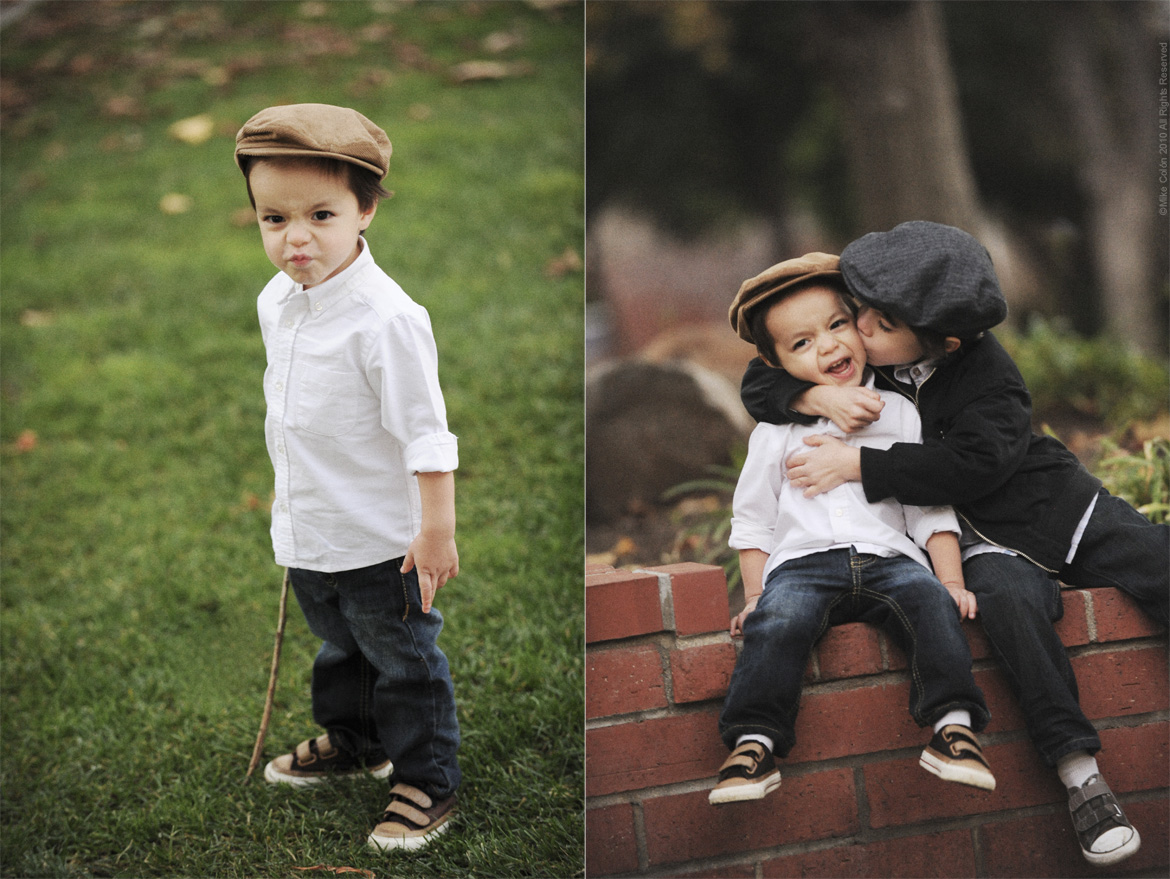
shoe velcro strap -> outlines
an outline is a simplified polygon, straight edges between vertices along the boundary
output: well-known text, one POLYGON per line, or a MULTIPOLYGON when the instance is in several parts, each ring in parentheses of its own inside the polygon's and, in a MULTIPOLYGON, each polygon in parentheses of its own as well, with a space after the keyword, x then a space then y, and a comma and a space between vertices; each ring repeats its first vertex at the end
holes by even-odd
POLYGON ((1077 789, 1070 794, 1069 801, 1070 811, 1075 811, 1090 800, 1099 796, 1105 796, 1113 798, 1113 793, 1105 781, 1099 779, 1077 789))
POLYGON ((735 749, 720 767, 720 772, 730 769, 740 767, 751 769, 764 757, 764 746, 757 742, 747 742, 735 749))
POLYGON ((296 761, 300 765, 308 765, 316 762, 316 741, 311 739, 303 742, 298 745, 295 752, 296 761))
POLYGON ((1098 801, 1085 804, 1072 813, 1072 819, 1075 829, 1079 833, 1096 826, 1102 822, 1111 819, 1122 825, 1128 825, 1123 813, 1116 801, 1111 797, 1101 797, 1098 801))
POLYGON ((946 728, 942 731, 943 739, 947 742, 951 756, 958 758, 969 758, 974 759, 989 769, 989 765, 983 755, 977 740, 963 728, 959 727, 954 729, 946 728))
POLYGON ((429 824, 431 820, 426 814, 416 808, 406 800, 395 799, 387 807, 382 817, 383 822, 393 820, 397 817, 402 817, 417 827, 423 827, 429 824))
POLYGON ((433 799, 423 791, 410 785, 403 783, 398 783, 393 786, 390 791, 391 796, 401 798, 417 806, 421 809, 429 809, 433 804, 433 799))
POLYGON ((315 740, 315 749, 318 755, 323 759, 329 759, 333 757, 338 753, 336 748, 333 745, 328 733, 324 733, 315 740))

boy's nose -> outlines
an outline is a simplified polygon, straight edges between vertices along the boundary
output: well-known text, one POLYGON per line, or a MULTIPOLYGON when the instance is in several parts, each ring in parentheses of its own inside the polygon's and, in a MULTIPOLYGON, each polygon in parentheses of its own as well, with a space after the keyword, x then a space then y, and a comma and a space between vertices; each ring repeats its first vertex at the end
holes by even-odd
POLYGON ((300 224, 291 224, 288 231, 287 236, 289 243, 295 246, 307 243, 310 239, 310 234, 308 229, 304 226, 300 224))
POLYGON ((858 315, 856 319, 856 325, 859 332, 866 337, 871 336, 873 332, 872 313, 869 309, 863 309, 858 315))

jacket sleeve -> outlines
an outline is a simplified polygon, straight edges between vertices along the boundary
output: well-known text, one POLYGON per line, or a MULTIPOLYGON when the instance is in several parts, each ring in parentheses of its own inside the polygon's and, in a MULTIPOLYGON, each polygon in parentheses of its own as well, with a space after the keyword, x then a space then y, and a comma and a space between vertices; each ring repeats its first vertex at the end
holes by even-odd
POLYGON ((778 424, 794 423, 801 424, 812 424, 817 420, 816 416, 807 416, 790 408, 796 398, 814 384, 794 378, 784 370, 769 366, 757 356, 750 363, 744 375, 741 385, 741 401, 752 418, 759 422, 778 424))
POLYGON ((1014 366, 1011 371, 953 406, 954 418, 934 435, 925 435, 922 444, 898 443, 885 450, 861 448, 862 485, 868 501, 873 503, 891 496, 903 504, 919 506, 951 505, 956 506, 972 502, 998 489, 1015 473, 1028 451, 1032 438, 1030 397, 1014 366))

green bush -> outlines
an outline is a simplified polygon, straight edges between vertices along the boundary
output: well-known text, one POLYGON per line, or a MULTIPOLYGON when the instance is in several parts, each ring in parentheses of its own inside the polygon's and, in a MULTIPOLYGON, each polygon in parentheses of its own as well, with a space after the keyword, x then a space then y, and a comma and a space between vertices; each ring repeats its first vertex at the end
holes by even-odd
POLYGON ((1071 412, 1101 420, 1112 429, 1124 428, 1134 421, 1150 420, 1165 412, 1170 398, 1170 375, 1165 364, 1135 352, 1123 343, 1107 338, 1086 339, 1038 320, 1024 333, 998 329, 995 334, 1015 361, 1031 393, 1034 411, 1041 414, 1071 412))

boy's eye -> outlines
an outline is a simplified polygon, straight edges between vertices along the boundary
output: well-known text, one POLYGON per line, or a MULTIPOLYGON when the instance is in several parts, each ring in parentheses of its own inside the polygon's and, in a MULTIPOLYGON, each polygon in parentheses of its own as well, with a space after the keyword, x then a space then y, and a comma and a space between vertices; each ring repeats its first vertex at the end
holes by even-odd
POLYGON ((800 339, 795 342, 792 347, 792 351, 796 351, 808 344, 809 339, 800 339))
POLYGON ((318 210, 313 215, 313 219, 319 221, 323 221, 328 219, 332 216, 332 212, 325 210, 318 210))
POLYGON ((263 222, 271 224, 278 224, 283 222, 283 217, 279 215, 265 215, 262 219, 263 222))
POLYGON ((840 318, 832 323, 829 328, 833 330, 852 325, 852 320, 845 318, 840 318))

